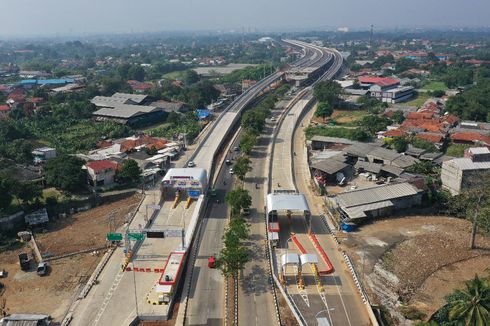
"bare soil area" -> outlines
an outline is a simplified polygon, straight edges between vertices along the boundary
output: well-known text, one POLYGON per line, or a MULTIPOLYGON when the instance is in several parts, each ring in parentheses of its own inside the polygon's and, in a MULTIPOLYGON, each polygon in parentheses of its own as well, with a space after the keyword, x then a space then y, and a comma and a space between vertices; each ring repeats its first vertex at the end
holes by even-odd
MULTIPOLYGON (((5 286, 5 291, 1 296, 6 299, 6 308, 8 313, 42 313, 51 315, 56 321, 60 321, 63 317, 78 289, 84 285, 96 267, 104 252, 102 251, 97 255, 87 253, 50 261, 47 276, 41 277, 36 274, 36 263, 31 249, 26 245, 19 249, 7 251, 0 254, 0 269, 7 270, 8 276, 0 280, 5 286), (32 259, 30 270, 25 272, 20 269, 18 258, 20 252, 27 252, 32 259)), ((114 217, 117 226, 122 225, 127 214, 135 210, 142 196, 138 194, 129 198, 98 207, 55 222, 48 228, 48 232, 35 235, 42 254, 48 252, 55 256, 92 248, 105 246, 106 242, 105 238, 108 231, 107 217, 111 211, 115 210, 114 217)))
MULTIPOLYGON (((402 302, 413 306, 429 316, 444 304, 444 296, 450 293, 456 288, 462 288, 464 281, 473 277, 475 273, 482 275, 487 275, 490 264, 490 238, 478 235, 477 242, 480 249, 469 250, 469 240, 471 228, 471 223, 465 220, 440 216, 413 216, 379 220, 360 228, 358 232, 345 235, 342 242, 345 248, 354 259, 358 271, 365 285, 371 285, 368 291, 375 302, 386 304, 389 299, 402 302)), ((393 302, 393 307, 397 306, 397 302, 393 302)))
POLYGON ((106 234, 123 225, 127 216, 135 210, 141 199, 141 194, 136 194, 128 198, 108 204, 100 206, 90 210, 76 214, 71 217, 59 220, 48 227, 48 232, 36 235, 36 241, 42 254, 48 254, 52 256, 57 256, 82 250, 95 248, 99 248, 106 245, 106 234))

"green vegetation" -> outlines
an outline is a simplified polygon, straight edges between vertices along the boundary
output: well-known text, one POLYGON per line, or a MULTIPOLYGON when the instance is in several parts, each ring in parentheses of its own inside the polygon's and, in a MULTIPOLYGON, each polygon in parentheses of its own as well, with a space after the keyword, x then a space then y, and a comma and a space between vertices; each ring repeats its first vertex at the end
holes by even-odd
POLYGON ((488 279, 478 277, 476 274, 474 279, 465 282, 465 289, 461 290, 456 290, 445 298, 447 304, 445 305, 434 314, 431 320, 442 326, 457 326, 461 325, 476 326, 486 326, 490 325, 490 283, 488 279))
POLYGON ((331 116, 333 112, 333 108, 331 104, 327 102, 319 102, 316 109, 315 114, 316 117, 322 117, 324 122, 327 117, 331 116))
POLYGON ((238 274, 249 260, 250 259, 248 251, 245 245, 241 242, 249 237, 249 226, 241 215, 241 211, 250 207, 252 202, 251 197, 247 190, 239 188, 233 190, 226 194, 225 198, 225 202, 231 206, 231 216, 229 225, 223 237, 224 242, 224 246, 219 255, 218 262, 218 266, 225 276, 230 277, 237 278, 238 274))
POLYGON ((335 137, 344 138, 357 141, 366 141, 370 139, 369 134, 362 130, 358 129, 340 128, 321 126, 310 126, 305 129, 305 134, 307 139, 311 139, 315 135, 331 137, 335 137))
POLYGON ((242 182, 246 174, 252 170, 252 169, 251 165, 250 167, 251 161, 247 156, 242 156, 237 159, 233 168, 235 174, 242 182))
POLYGON ((314 88, 314 95, 318 102, 324 102, 328 103, 333 106, 339 101, 340 96, 342 93, 342 88, 340 84, 334 81, 328 80, 326 81, 322 81, 317 84, 314 88))
POLYGON ((84 162, 77 157, 65 155, 61 155, 49 160, 46 164, 44 170, 46 183, 51 186, 64 190, 72 192, 85 188, 85 173, 82 169, 84 162))
POLYGON ((464 151, 469 148, 473 146, 472 145, 460 144, 452 144, 447 148, 446 153, 446 155, 456 157, 463 157, 464 155, 464 151))
POLYGON ((269 75, 271 72, 275 70, 275 67, 270 65, 266 65, 262 65, 254 66, 250 66, 245 68, 236 70, 229 74, 220 78, 220 81, 226 83, 240 83, 246 79, 253 80, 257 81, 265 77, 265 75, 269 75))
POLYGON ((130 181, 134 182, 138 180, 139 179, 142 172, 141 168, 140 168, 135 160, 131 159, 124 161, 121 167, 117 172, 117 176, 120 180, 125 181, 130 181))
POLYGON ((431 81, 423 86, 423 89, 430 91, 434 91, 439 90, 446 91, 448 88, 444 82, 442 81, 431 81))
POLYGON ((190 142, 194 140, 197 136, 201 130, 201 123, 199 122, 196 113, 190 112, 185 115, 181 115, 176 113, 170 113, 167 119, 167 123, 162 126, 157 127, 147 130, 147 133, 152 136, 159 137, 164 137, 170 139, 177 137, 181 134, 187 134, 186 139, 190 142))
POLYGON ((419 107, 421 106, 430 98, 428 94, 426 93, 418 93, 416 92, 413 98, 409 101, 403 103, 404 105, 409 106, 419 107))
POLYGON ((405 137, 394 137, 394 138, 391 143, 392 148, 396 150, 399 153, 404 152, 407 150, 409 142, 405 137))
POLYGON ((439 152, 439 151, 435 146, 434 144, 425 140, 415 137, 411 137, 410 142, 410 144, 417 148, 423 149, 429 152, 436 153, 434 152, 439 152))
POLYGON ((375 98, 368 96, 362 96, 358 98, 357 103, 361 104, 363 108, 364 109, 368 112, 372 114, 377 114, 381 113, 385 110, 384 109, 388 107, 388 104, 380 101, 375 98))

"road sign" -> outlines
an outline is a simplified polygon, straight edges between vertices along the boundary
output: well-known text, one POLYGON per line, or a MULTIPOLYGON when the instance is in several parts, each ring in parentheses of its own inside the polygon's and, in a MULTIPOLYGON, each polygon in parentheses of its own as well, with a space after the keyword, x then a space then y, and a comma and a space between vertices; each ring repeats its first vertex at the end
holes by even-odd
POLYGON ((181 229, 176 229, 172 230, 165 230, 165 237, 182 237, 183 230, 181 229))
POLYGON ((107 233, 107 237, 106 235, 107 241, 120 241, 124 238, 123 237, 121 233, 107 233))
POLYGON ((145 237, 143 233, 128 233, 128 235, 129 239, 136 240, 144 240, 144 236, 145 237))
POLYGON ((189 190, 188 193, 189 196, 194 198, 195 197, 199 197, 200 193, 200 191, 198 190, 189 190))

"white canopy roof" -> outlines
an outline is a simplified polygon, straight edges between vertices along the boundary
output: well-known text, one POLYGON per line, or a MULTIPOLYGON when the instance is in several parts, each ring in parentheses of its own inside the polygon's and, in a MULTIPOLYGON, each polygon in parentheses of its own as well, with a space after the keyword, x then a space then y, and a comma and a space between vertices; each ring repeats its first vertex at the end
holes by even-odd
POLYGON ((281 257, 281 264, 282 266, 289 265, 298 265, 300 261, 298 254, 294 253, 286 253, 288 254, 283 254, 281 257))
POLYGON ((316 254, 302 254, 300 257, 301 264, 304 265, 310 263, 318 264, 318 259, 316 254))
POLYGON ((267 194, 267 213, 269 214, 273 211, 285 210, 309 212, 309 207, 307 202, 303 194, 295 193, 276 193, 272 194, 267 194))

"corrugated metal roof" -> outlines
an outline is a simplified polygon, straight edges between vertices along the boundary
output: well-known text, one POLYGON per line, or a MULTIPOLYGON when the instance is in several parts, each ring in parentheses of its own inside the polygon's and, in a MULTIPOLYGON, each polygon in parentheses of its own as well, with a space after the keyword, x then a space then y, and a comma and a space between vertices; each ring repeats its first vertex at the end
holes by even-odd
POLYGON ((116 93, 112 95, 112 98, 120 98, 130 100, 136 103, 140 103, 144 101, 148 96, 149 95, 140 94, 136 94, 120 93, 116 93))
POLYGON ((310 212, 309 207, 307 202, 303 194, 294 193, 292 194, 280 194, 274 193, 276 194, 267 194, 267 211, 268 215, 271 211, 287 210, 304 211, 310 212))
POLYGON ((316 169, 331 175, 336 173, 349 166, 348 164, 332 159, 328 159, 330 160, 324 160, 312 163, 312 168, 316 169))
POLYGON ((311 141, 325 142, 330 143, 349 144, 355 144, 355 142, 344 138, 333 137, 319 136, 317 135, 313 137, 312 136, 311 141))
POLYGON ((368 155, 390 161, 395 159, 401 155, 395 151, 380 147, 377 147, 372 150, 372 151, 368 153, 368 155))
POLYGON ((382 185, 345 192, 338 194, 337 197, 339 204, 342 208, 347 208, 355 206, 370 204, 417 194, 417 189, 408 183, 399 183, 395 184, 382 185))
POLYGON ((373 163, 361 161, 359 161, 355 164, 355 168, 358 169, 362 169, 369 172, 376 173, 376 174, 380 172, 382 165, 377 163, 373 163))
POLYGON ((123 118, 129 118, 140 115, 157 111, 161 111, 161 109, 156 108, 152 106, 134 105, 124 104, 118 104, 112 108, 102 108, 94 112, 93 115, 106 116, 110 117, 123 118))
POLYGON ((372 152, 373 150, 377 148, 378 147, 370 144, 362 143, 357 143, 355 144, 344 148, 344 152, 348 154, 348 155, 360 157, 366 157, 368 153, 372 152))
POLYGON ((349 215, 349 218, 353 219, 366 217, 365 211, 366 212, 372 211, 374 210, 393 206, 393 203, 389 200, 385 200, 387 201, 382 201, 380 202, 363 205, 356 206, 348 208, 345 208, 345 212, 349 215))
POLYGON ((405 169, 401 168, 395 166, 385 165, 380 169, 383 171, 385 171, 389 173, 393 174, 397 176, 399 176, 405 171, 403 170, 405 169))
POLYGON ((444 164, 451 164, 457 167, 461 170, 479 170, 490 169, 490 161, 480 162, 474 162, 469 158, 457 158, 444 162, 444 164))
POLYGON ((419 160, 411 156, 407 155, 402 155, 397 158, 393 160, 392 160, 391 164, 401 168, 406 168, 414 164, 419 162, 419 160))

